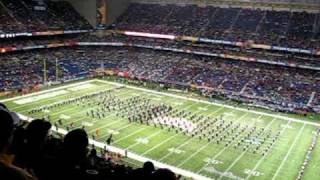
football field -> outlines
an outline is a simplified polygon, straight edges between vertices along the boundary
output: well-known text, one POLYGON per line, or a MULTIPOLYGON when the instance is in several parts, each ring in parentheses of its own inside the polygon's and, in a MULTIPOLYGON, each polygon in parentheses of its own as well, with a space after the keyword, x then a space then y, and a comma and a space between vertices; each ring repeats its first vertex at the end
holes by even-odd
POLYGON ((127 151, 132 154, 130 158, 137 160, 154 160, 156 166, 169 167, 177 173, 199 179, 257 179, 272 180, 276 179, 293 180, 297 178, 312 142, 316 142, 316 146, 311 152, 311 158, 304 172, 303 179, 312 180, 320 180, 320 141, 316 134, 320 126, 317 122, 313 122, 290 118, 284 114, 268 112, 259 112, 197 99, 187 96, 155 91, 134 86, 130 86, 102 80, 88 80, 35 93, 2 101, 13 111, 30 118, 39 118, 48 117, 51 123, 64 130, 69 130, 77 128, 85 128, 91 139, 104 145, 112 133, 112 141, 110 146, 127 151))

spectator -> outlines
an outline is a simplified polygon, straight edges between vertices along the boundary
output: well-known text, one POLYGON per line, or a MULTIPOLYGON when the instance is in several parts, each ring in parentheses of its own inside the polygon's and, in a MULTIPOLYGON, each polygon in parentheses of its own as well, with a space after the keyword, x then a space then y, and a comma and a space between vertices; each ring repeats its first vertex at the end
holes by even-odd
POLYGON ((31 172, 37 174, 38 169, 42 169, 42 161, 44 157, 44 146, 47 141, 47 139, 51 125, 50 123, 44 120, 36 119, 38 120, 33 120, 27 127, 25 133, 25 142, 21 148, 22 150, 18 152, 15 160, 15 164, 20 167, 27 169, 31 172))
POLYGON ((144 163, 143 168, 139 168, 133 171, 134 180, 135 179, 150 179, 152 178, 152 174, 155 170, 153 163, 149 161, 148 161, 144 163))
POLYGON ((12 116, 6 111, 2 110, 0 110, 0 169, 1 179, 8 180, 33 180, 37 179, 22 169, 16 166, 12 165, 13 157, 14 156, 9 154, 10 144, 11 146, 12 137, 14 129, 14 124, 12 116))
POLYGON ((155 171, 152 175, 152 179, 155 180, 177 180, 177 178, 173 172, 171 170, 167 169, 159 169, 155 171))
POLYGON ((84 179, 85 170, 81 169, 81 165, 86 159, 88 151, 87 146, 88 148, 88 137, 86 132, 82 129, 76 129, 71 131, 65 136, 61 153, 59 157, 58 157, 57 172, 52 172, 57 174, 57 179, 84 179))

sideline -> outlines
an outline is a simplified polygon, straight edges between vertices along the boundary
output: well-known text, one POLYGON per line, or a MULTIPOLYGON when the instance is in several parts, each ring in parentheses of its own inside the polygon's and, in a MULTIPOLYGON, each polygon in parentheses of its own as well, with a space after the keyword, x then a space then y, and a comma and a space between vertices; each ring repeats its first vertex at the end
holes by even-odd
MULTIPOLYGON (((29 94, 7 99, 0 101, 1 102, 6 102, 18 99, 32 96, 36 95, 50 92, 76 86, 93 82, 101 82, 106 84, 110 84, 118 86, 123 86, 127 88, 138 90, 155 94, 160 95, 182 99, 212 105, 214 105, 240 111, 253 113, 255 114, 267 116, 283 120, 289 121, 316 126, 320 127, 320 123, 306 121, 287 117, 279 115, 269 114, 268 113, 250 110, 229 105, 219 104, 221 103, 211 102, 207 101, 183 96, 164 92, 159 92, 159 91, 142 88, 110 81, 97 79, 93 79, 89 80, 76 83, 50 89, 29 94)), ((203 180, 207 180, 211 179, 211 178, 189 171, 157 161, 129 151, 127 151, 127 156, 132 159, 142 162, 150 161, 153 162, 156 167, 162 168, 166 168, 170 169, 177 174, 181 174, 181 175, 195 179, 203 180)), ((89 142, 97 147, 102 148, 106 147, 109 151, 120 153, 118 154, 125 155, 125 150, 116 147, 110 146, 100 142, 90 139, 89 138, 89 142)), ((56 129, 53 125, 52 130, 64 135, 68 132, 65 130, 60 128, 56 129)), ((21 119, 27 121, 32 121, 32 119, 24 115, 18 114, 21 119)))
POLYGON ((245 112, 250 112, 255 114, 267 116, 271 117, 288 121, 291 121, 299 123, 311 125, 320 127, 320 123, 306 121, 293 118, 291 118, 279 115, 271 114, 268 113, 251 110, 245 109, 246 108, 241 108, 229 105, 222 104, 214 102, 211 102, 203 100, 196 99, 194 98, 186 97, 174 94, 162 92, 157 91, 143 88, 135 87, 136 86, 127 85, 119 83, 96 79, 96 81, 116 85, 121 85, 126 87, 129 88, 142 91, 158 94, 167 96, 172 97, 188 100, 192 101, 199 102, 206 104, 208 104, 225 107, 226 108, 233 109, 245 112))
POLYGON ((72 83, 68 85, 63 86, 62 84, 62 86, 50 89, 41 91, 28 94, 15 97, 2 100, 0 100, 0 102, 4 102, 11 101, 22 98, 24 98, 40 94, 44 94, 50 92, 52 92, 58 90, 65 89, 71 87, 80 85, 85 84, 92 82, 96 82, 97 80, 95 79, 91 79, 93 80, 89 80, 76 83, 72 83))
POLYGON ((123 86, 129 88, 146 92, 150 92, 150 93, 163 95, 171 97, 198 102, 202 102, 201 103, 214 105, 237 110, 245 112, 250 112, 255 114, 267 116, 271 117, 288 121, 292 121, 294 122, 306 124, 320 127, 320 123, 306 121, 293 118, 291 118, 279 115, 271 114, 268 113, 251 110, 246 109, 224 104, 202 100, 197 99, 178 95, 169 93, 161 92, 154 90, 147 89, 133 86, 119 83, 115 82, 111 82, 106 80, 95 79, 91 79, 91 80, 84 81, 73 84, 68 85, 55 88, 38 92, 33 93, 16 97, 3 100, 0 100, 0 102, 5 102, 27 97, 39 94, 46 93, 70 87, 88 83, 93 82, 101 82, 106 84, 110 84, 118 86, 123 86))
MULTIPOLYGON (((211 180, 213 179, 185 170, 154 160, 137 154, 133 152, 127 151, 127 157, 141 162, 151 161, 156 167, 161 168, 165 168, 169 169, 175 173, 178 174, 183 175, 183 176, 199 180, 211 180)), ((89 144, 92 144, 97 147, 104 149, 105 146, 107 150, 117 153, 122 154, 120 155, 125 156, 125 150, 115 147, 90 139, 89 140, 89 144)), ((67 131, 61 128, 55 129, 57 128, 53 125, 51 130, 60 134, 66 135, 67 131)), ((21 119, 30 122, 34 119, 29 118, 26 116, 19 114, 18 115, 21 119)))

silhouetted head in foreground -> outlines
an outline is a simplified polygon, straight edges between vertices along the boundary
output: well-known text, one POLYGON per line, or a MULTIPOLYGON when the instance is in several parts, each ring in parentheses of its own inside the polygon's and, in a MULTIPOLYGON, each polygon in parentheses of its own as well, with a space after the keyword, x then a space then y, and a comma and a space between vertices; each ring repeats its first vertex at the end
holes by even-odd
POLYGON ((159 169, 157 170, 153 173, 152 178, 154 180, 175 180, 177 179, 175 175, 171 170, 167 169, 159 169))
POLYGON ((86 157, 88 150, 87 152, 88 140, 88 136, 84 129, 76 129, 71 131, 65 136, 63 144, 63 152, 66 158, 68 158, 73 163, 77 163, 86 157))
POLYGON ((153 163, 149 161, 148 161, 144 163, 143 167, 144 171, 151 174, 155 169, 153 163))
POLYGON ((11 115, 11 114, 4 110, 0 110, 0 152, 2 153, 6 151, 8 149, 12 139, 12 136, 14 128, 13 119, 11 115))
POLYGON ((45 143, 46 140, 49 132, 51 128, 51 123, 47 121, 40 119, 36 119, 38 120, 34 120, 27 126, 26 131, 26 137, 29 144, 37 145, 40 146, 45 143))
POLYGON ((33 180, 37 179, 33 177, 22 169, 13 165, 12 164, 12 157, 9 156, 8 152, 13 138, 14 126, 14 121, 12 116, 9 111, 4 110, 0 110, 0 175, 1 179, 6 178, 4 179, 21 180, 33 180))

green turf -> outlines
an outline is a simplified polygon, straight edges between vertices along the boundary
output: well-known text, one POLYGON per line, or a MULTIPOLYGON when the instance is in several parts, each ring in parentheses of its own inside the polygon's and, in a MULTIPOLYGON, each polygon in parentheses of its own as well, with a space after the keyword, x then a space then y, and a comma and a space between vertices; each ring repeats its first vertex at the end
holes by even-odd
MULTIPOLYGON (((65 94, 33 101, 25 104, 18 104, 14 101, 29 98, 31 97, 19 97, 18 99, 6 101, 5 104, 11 109, 29 117, 28 110, 33 108, 103 90, 112 89, 112 93, 122 100, 137 96, 145 97, 151 100, 152 103, 164 103, 169 104, 176 108, 211 117, 211 119, 223 117, 226 121, 237 122, 244 126, 270 129, 272 133, 281 132, 280 136, 267 154, 263 156, 260 150, 256 153, 253 152, 255 146, 250 146, 248 150, 243 150, 243 146, 234 147, 236 141, 241 139, 245 134, 240 134, 235 141, 232 141, 230 146, 225 146, 225 143, 218 144, 214 142, 209 142, 205 139, 202 140, 171 131, 170 133, 167 128, 162 129, 136 123, 129 123, 126 119, 116 116, 116 111, 108 113, 107 117, 99 120, 90 118, 86 116, 87 109, 96 109, 96 105, 89 107, 84 107, 73 104, 66 105, 52 109, 48 112, 35 113, 31 115, 34 118, 41 118, 49 114, 52 124, 62 115, 70 117, 62 121, 66 125, 73 123, 75 128, 80 127, 85 123, 93 125, 85 128, 90 135, 95 134, 97 129, 101 130, 97 139, 104 143, 110 133, 110 130, 119 132, 113 136, 114 141, 112 145, 121 148, 128 150, 149 158, 153 159, 215 179, 273 179, 295 179, 304 160, 308 148, 314 135, 313 132, 319 127, 301 122, 293 122, 272 117, 221 106, 208 104, 203 103, 171 96, 138 90, 127 87, 119 89, 114 89, 116 86, 106 81, 91 81, 86 83, 91 87, 73 91, 68 87, 58 87, 67 92, 65 94), (136 140, 140 138, 147 139, 146 145, 136 140), (248 172, 255 172, 250 175, 248 172), (211 162, 207 163, 208 158, 211 162)), ((312 158, 304 176, 305 179, 319 179, 320 159, 320 147, 318 145, 312 155, 312 158)), ((49 92, 43 92, 45 95, 59 90, 50 88, 49 92)), ((129 164, 139 164, 134 160, 126 159, 129 164)), ((291 115, 280 114, 285 117, 296 117, 291 115)), ((263 144, 260 149, 264 149, 269 144, 263 144)), ((31 98, 39 97, 39 95, 32 95, 31 98)), ((79 87, 75 83, 74 87, 79 87)))

